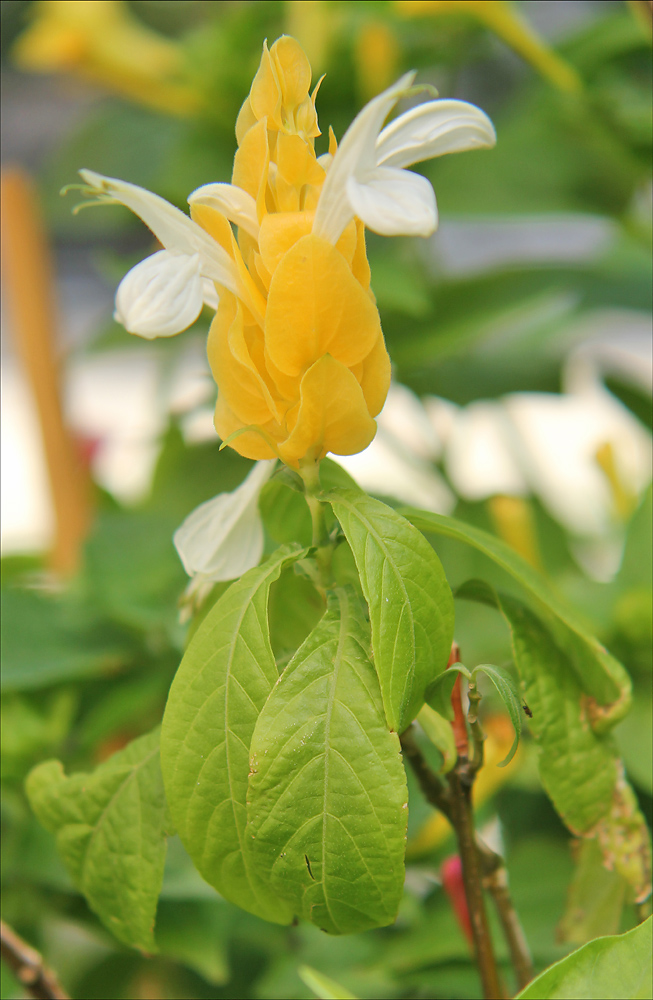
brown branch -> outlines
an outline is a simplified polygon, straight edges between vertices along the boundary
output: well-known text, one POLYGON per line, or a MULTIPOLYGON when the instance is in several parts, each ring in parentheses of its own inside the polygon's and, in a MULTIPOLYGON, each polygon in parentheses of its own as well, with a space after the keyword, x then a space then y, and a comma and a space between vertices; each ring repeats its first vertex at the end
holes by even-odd
POLYGON ((502 862, 493 872, 483 876, 483 885, 491 895, 498 914, 509 950, 513 967, 517 980, 519 990, 523 989, 531 980, 535 973, 529 947, 520 921, 512 900, 508 886, 507 870, 502 862))
POLYGON ((461 859, 463 880, 474 940, 475 957, 479 968, 485 1000, 500 1000, 504 996, 500 983, 483 894, 481 864, 475 835, 471 799, 471 785, 465 775, 466 759, 460 758, 454 770, 447 776, 451 793, 451 814, 461 859))
POLYGON ((35 1000, 70 1000, 68 994, 64 992, 54 972, 45 965, 41 955, 16 934, 4 921, 0 921, 0 944, 2 957, 16 977, 35 1000))

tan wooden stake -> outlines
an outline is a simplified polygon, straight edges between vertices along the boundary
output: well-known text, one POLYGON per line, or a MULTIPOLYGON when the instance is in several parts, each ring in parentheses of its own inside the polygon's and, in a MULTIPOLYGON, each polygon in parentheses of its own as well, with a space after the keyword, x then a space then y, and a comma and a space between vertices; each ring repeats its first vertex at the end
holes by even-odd
POLYGON ((20 168, 3 170, 1 186, 2 214, 2 271, 6 305, 12 322, 16 351, 21 361, 36 404, 43 443, 55 515, 55 538, 50 557, 50 567, 63 577, 73 575, 79 564, 81 543, 88 529, 90 518, 90 479, 76 443, 63 419, 58 362, 56 354, 56 301, 50 253, 33 183, 20 168))

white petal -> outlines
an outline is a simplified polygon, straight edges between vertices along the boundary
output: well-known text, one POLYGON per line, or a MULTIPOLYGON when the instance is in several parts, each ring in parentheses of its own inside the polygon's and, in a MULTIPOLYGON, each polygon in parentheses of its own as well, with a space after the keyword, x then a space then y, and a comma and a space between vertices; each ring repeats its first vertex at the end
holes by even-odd
POLYGON ((458 493, 466 499, 476 501, 498 494, 523 495, 529 492, 517 457, 514 452, 513 434, 512 427, 500 402, 478 401, 459 410, 454 414, 451 432, 446 444, 446 466, 450 481, 458 493))
POLYGON ((204 304, 216 312, 219 304, 219 296, 214 283, 209 278, 202 278, 202 291, 204 304))
POLYGON ((190 205, 197 204, 216 209, 230 221, 242 228, 254 238, 258 240, 259 226, 255 200, 244 190, 234 185, 225 183, 214 183, 204 185, 192 192, 188 199, 190 205))
POLYGON ((607 443, 612 446, 620 478, 627 489, 637 495, 651 479, 651 435, 626 408, 604 388, 596 386, 595 390, 576 394, 518 393, 506 397, 504 404, 513 425, 520 461, 534 491, 557 520, 575 534, 582 537, 604 534, 614 525, 614 499, 607 479, 596 459, 597 448, 607 443))
POLYGON ((197 224, 181 211, 163 199, 141 187, 101 175, 89 170, 79 170, 80 175, 100 201, 117 202, 132 210, 150 229, 167 250, 190 256, 198 253, 201 263, 201 274, 237 293, 237 284, 234 265, 226 251, 197 224))
POLYGON ((368 228, 377 233, 388 236, 405 235, 429 236, 436 230, 438 218, 435 197, 431 184, 424 177, 409 171, 390 167, 379 167, 362 183, 350 176, 346 189, 353 216, 358 216, 368 228))
POLYGON ((190 514, 175 533, 173 541, 187 573, 192 576, 197 575, 215 582, 234 579, 259 563, 263 550, 263 525, 258 509, 258 499, 261 488, 270 477, 276 464, 276 460, 258 462, 240 486, 234 492, 221 494, 201 505, 190 514))
POLYGON ((494 146, 496 142, 496 135, 493 124, 485 113, 470 103, 456 100, 437 100, 424 103, 404 113, 383 129, 376 142, 377 163, 397 167, 403 167, 444 154, 494 146))
POLYGON ((117 291, 115 317, 129 332, 149 339, 172 336, 187 328, 196 320, 203 307, 203 290, 200 272, 200 258, 197 253, 190 256, 163 250, 148 257, 130 270, 120 283, 117 291))
POLYGON ((392 108, 413 82, 416 73, 412 72, 405 75, 391 87, 368 103, 354 120, 345 134, 333 158, 320 194, 313 227, 313 233, 335 244, 353 215, 346 192, 348 181, 353 175, 361 181, 366 172, 374 171, 376 164, 376 141, 383 122, 392 108))

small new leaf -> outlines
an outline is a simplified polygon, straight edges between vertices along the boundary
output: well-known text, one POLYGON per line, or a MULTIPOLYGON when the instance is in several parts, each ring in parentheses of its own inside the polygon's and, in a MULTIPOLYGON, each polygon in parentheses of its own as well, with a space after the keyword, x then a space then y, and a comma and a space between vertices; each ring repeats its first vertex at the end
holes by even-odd
POLYGON ((425 693, 425 701, 430 707, 450 721, 455 717, 451 701, 451 696, 458 674, 462 675, 469 681, 473 680, 471 672, 461 664, 457 663, 450 666, 429 685, 425 693))
POLYGON ((445 774, 452 770, 457 760, 457 751, 453 729, 449 720, 426 703, 417 715, 417 720, 428 738, 440 752, 443 758, 441 773, 445 774))
POLYGON ((516 684, 509 671, 504 668, 488 664, 483 664, 476 667, 472 672, 474 677, 477 673, 482 673, 492 681, 508 712, 515 732, 515 738, 506 758, 496 766, 502 767, 507 765, 512 759, 517 749, 521 733, 521 703, 516 684))

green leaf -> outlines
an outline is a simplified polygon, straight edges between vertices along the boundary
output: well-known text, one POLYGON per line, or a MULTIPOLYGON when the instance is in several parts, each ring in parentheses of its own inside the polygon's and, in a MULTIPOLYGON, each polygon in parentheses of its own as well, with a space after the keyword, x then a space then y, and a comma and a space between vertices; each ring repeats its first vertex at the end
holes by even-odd
POLYGON ((147 630, 175 624, 178 612, 177 601, 188 580, 172 543, 172 536, 179 523, 177 516, 155 511, 106 511, 98 517, 85 548, 85 566, 92 594, 97 603, 114 619, 130 627, 147 630))
POLYGON ((598 731, 608 729, 627 713, 630 703, 630 679, 622 666, 585 628, 574 613, 551 589, 544 579, 512 549, 495 537, 479 529, 445 516, 406 507, 401 512, 421 531, 439 534, 458 540, 479 550, 514 578, 526 592, 569 659, 570 665, 580 680, 584 692, 590 696, 587 703, 587 713, 593 728, 598 731))
POLYGON ((596 841, 588 840, 581 844, 575 874, 569 888, 565 913, 558 926, 558 936, 560 940, 579 945, 598 937, 618 933, 626 892, 626 882, 618 872, 608 870, 604 865, 600 848, 596 841))
POLYGON ((623 777, 623 767, 618 759, 611 735, 598 733, 588 724, 588 702, 566 652, 558 645, 546 625, 519 600, 499 593, 480 581, 471 581, 458 591, 458 595, 492 604, 500 610, 510 627, 514 657, 525 699, 531 711, 530 729, 539 746, 539 769, 542 782, 557 811, 570 830, 579 836, 596 837, 607 867, 619 871, 633 888, 637 899, 644 899, 650 890, 650 852, 648 831, 632 790, 623 777))
POLYGON ((505 767, 512 759, 517 749, 521 733, 521 704, 516 686, 513 677, 506 669, 489 664, 481 664, 474 669, 473 676, 480 671, 491 680, 495 687, 509 714, 515 733, 515 739, 505 759, 496 766, 505 767))
POLYGON ((456 765, 457 753, 453 729, 447 718, 432 708, 429 704, 425 704, 417 715, 417 721, 421 726, 428 738, 440 752, 443 758, 441 773, 447 774, 456 765))
POLYGON ((304 965, 299 967, 298 974, 302 980, 316 995, 321 1000, 356 1000, 355 995, 347 990, 338 983, 309 966, 304 965))
POLYGON ((52 760, 40 764, 28 776, 26 788, 30 803, 41 824, 56 835, 58 849, 73 880, 85 896, 90 906, 117 938, 129 945, 150 953, 156 951, 153 932, 157 901, 162 883, 166 849, 166 805, 159 760, 159 730, 134 741, 100 765, 90 774, 81 773, 66 777, 60 762, 52 760))
POLYGON ((162 728, 162 768, 170 809, 181 839, 203 877, 226 898, 248 911, 277 923, 288 923, 292 918, 291 910, 270 894, 252 870, 245 847, 246 800, 250 742, 256 720, 278 676, 268 632, 268 597, 271 584, 278 579, 283 567, 305 555, 304 549, 284 547, 232 584, 211 609, 193 637, 170 690, 162 728))
POLYGON ((573 998, 577 1000, 647 1000, 652 996, 653 984, 650 959, 653 946, 653 917, 649 917, 645 922, 622 935, 600 938, 592 941, 546 970, 517 995, 516 1000, 553 1000, 557 998, 573 998))
POLYGON ((370 659, 369 629, 358 598, 350 587, 330 593, 327 613, 292 659, 261 712, 252 738, 246 836, 259 875, 268 880, 270 892, 289 904, 293 912, 331 933, 352 933, 393 922, 403 890, 407 792, 398 736, 387 729, 377 677, 370 659))
POLYGON ((443 673, 439 674, 426 690, 425 695, 426 702, 439 714, 449 720, 453 720, 454 713, 451 701, 451 697, 458 674, 465 676, 469 682, 472 678, 472 673, 460 663, 450 665, 443 673))
POLYGON ((34 591, 8 587, 2 589, 2 665, 1 685, 3 692, 32 690, 83 677, 104 675, 123 663, 130 654, 125 637, 99 620, 93 612, 68 595, 56 596, 42 594, 34 591))
MULTIPOLYGON (((259 502, 259 506, 265 527, 273 540, 279 544, 295 542, 307 546, 311 545, 312 535, 312 521, 309 508, 303 491, 303 483, 298 475, 283 466, 262 489, 259 502)), ((324 459, 320 464, 320 480, 323 490, 339 487, 357 489, 356 483, 342 467, 330 459, 324 459)))
POLYGON ((356 560, 362 587, 370 612, 374 660, 381 687, 386 718, 391 729, 399 733, 408 726, 424 703, 426 689, 437 675, 445 669, 453 636, 453 598, 438 557, 420 533, 399 514, 386 505, 359 492, 337 489, 326 495, 339 521, 356 560))

